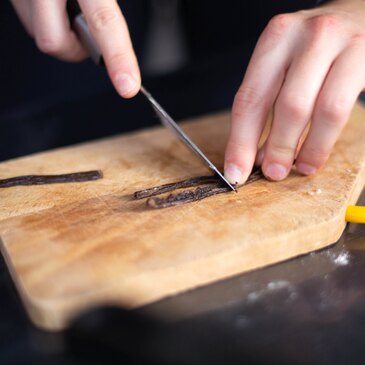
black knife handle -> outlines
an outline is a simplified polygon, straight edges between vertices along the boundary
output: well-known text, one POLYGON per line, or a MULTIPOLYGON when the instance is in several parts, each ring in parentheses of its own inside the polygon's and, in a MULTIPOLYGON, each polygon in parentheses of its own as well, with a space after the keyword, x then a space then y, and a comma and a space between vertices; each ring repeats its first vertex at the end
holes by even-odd
POLYGON ((67 4, 66 7, 71 26, 71 27, 76 34, 81 43, 88 52, 91 58, 95 63, 99 65, 104 66, 103 58, 99 49, 94 39, 91 34, 89 29, 85 18, 77 1, 75 0, 67 0, 67 4))
POLYGON ((82 13, 81 9, 77 1, 78 0, 67 0, 66 8, 67 10, 68 16, 70 20, 71 25, 72 24, 75 18, 82 13))

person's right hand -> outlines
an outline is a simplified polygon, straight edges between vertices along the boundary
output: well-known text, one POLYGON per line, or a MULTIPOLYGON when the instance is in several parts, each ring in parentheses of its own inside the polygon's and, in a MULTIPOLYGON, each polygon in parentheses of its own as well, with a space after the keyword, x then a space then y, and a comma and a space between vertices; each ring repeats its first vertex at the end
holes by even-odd
MULTIPOLYGON (((116 0, 79 0, 79 4, 86 19, 91 32, 103 56, 110 78, 119 94, 126 98, 133 97, 140 90, 141 78, 137 60, 133 49, 126 22, 116 0)), ((88 56, 86 51, 78 40, 75 33, 71 29, 66 10, 66 0, 11 0, 18 15, 29 34, 34 38, 39 49, 45 53, 66 61, 80 61, 88 56)))

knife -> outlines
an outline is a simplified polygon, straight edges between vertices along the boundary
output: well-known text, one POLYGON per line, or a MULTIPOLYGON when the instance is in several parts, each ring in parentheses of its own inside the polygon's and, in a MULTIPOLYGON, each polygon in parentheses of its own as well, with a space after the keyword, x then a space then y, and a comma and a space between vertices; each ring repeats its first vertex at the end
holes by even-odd
MULTIPOLYGON (((210 168, 221 180, 224 184, 228 186, 231 190, 236 191, 235 187, 232 185, 208 158, 188 136, 163 108, 146 89, 142 84, 140 91, 146 98, 148 100, 158 116, 161 123, 176 135, 181 142, 182 142, 210 168)), ((74 30, 83 46, 88 50, 90 56, 96 64, 104 65, 102 56, 90 32, 86 21, 76 0, 67 0, 67 10, 72 28, 74 30)))

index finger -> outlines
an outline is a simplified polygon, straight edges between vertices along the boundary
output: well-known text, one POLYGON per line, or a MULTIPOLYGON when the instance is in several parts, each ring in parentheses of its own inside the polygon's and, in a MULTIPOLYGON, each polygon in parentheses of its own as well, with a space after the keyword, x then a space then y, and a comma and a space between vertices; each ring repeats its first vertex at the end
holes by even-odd
POLYGON ((269 111, 273 104, 283 82, 286 70, 290 62, 291 34, 289 30, 295 20, 291 14, 283 14, 273 18, 262 34, 256 46, 248 67, 243 81, 237 93, 233 104, 231 129, 225 155, 225 166, 224 170, 226 178, 233 184, 243 184, 246 180, 253 167, 259 140, 266 122, 269 111))
POLYGON ((120 8, 115 0, 79 0, 79 3, 88 24, 90 31, 99 47, 102 54, 110 77, 116 89, 120 95, 126 98, 132 97, 139 91, 141 82, 140 72, 135 54, 133 48, 126 22, 120 8))

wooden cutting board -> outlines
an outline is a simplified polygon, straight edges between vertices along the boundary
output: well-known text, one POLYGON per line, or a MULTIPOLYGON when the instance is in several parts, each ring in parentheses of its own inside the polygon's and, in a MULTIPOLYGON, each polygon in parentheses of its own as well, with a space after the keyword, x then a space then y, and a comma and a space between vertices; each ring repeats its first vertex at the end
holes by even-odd
MULTIPOLYGON (((105 176, 102 180, 84 183, 27 187, 17 187, 0 190, 0 217, 1 249, 25 306, 33 322, 44 329, 55 330, 63 328, 83 310, 100 304, 114 304, 126 307, 136 307, 188 289, 283 260, 321 248, 334 242, 340 237, 345 225, 344 220, 346 205, 356 202, 365 182, 365 109, 356 105, 351 118, 326 167, 314 177, 303 177, 293 172, 287 180, 277 183, 262 180, 240 189, 239 193, 227 193, 188 205, 160 210, 147 209, 144 202, 132 200, 132 193, 137 190, 190 177, 207 174, 207 170, 167 131, 157 128, 16 159, 0 164, 0 178, 29 174, 48 174, 101 169, 105 176)), ((222 168, 223 154, 229 126, 229 113, 221 113, 185 123, 184 128, 192 138, 218 166, 222 168)))

